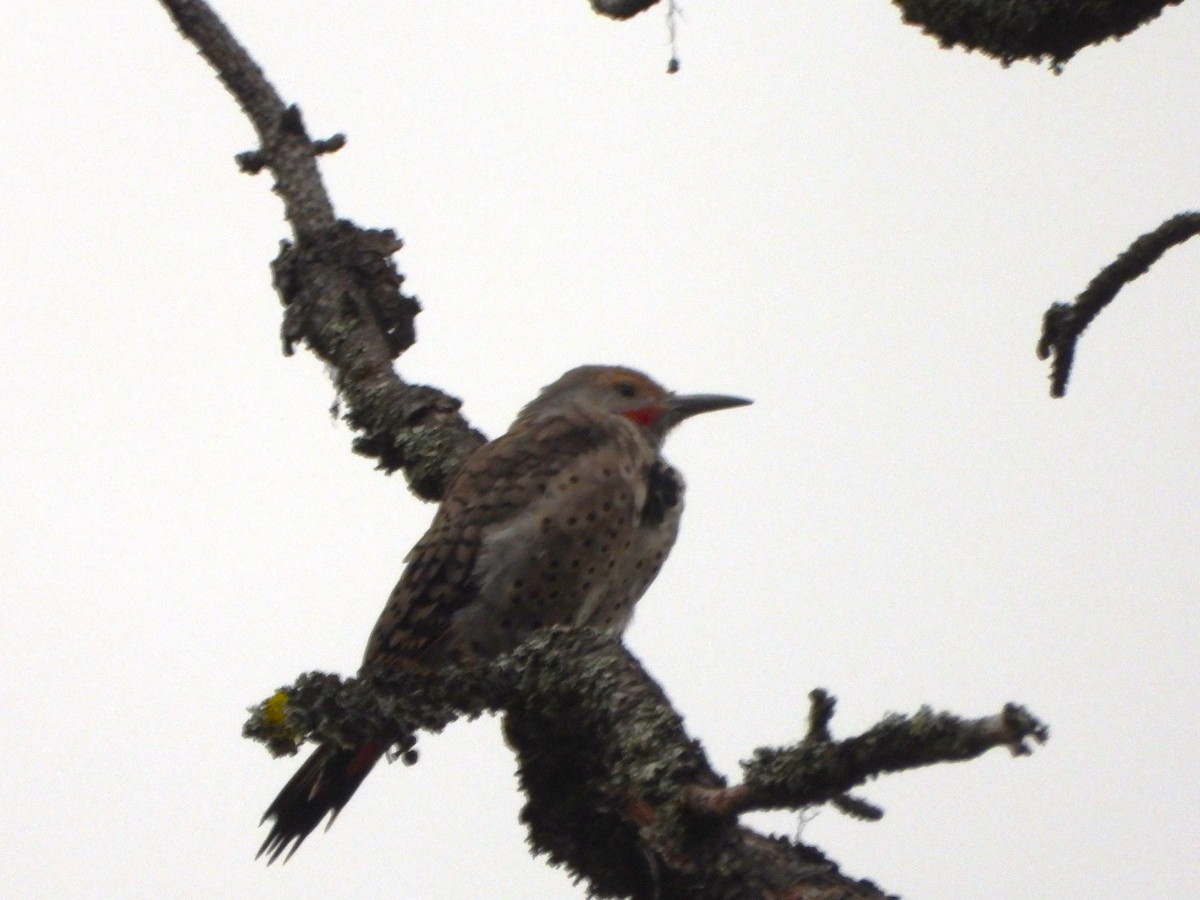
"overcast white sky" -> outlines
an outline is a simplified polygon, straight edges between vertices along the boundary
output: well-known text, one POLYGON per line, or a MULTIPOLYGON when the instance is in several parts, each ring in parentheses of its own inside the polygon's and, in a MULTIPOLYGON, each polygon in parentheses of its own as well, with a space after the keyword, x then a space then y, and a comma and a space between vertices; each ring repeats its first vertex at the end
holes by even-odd
MULTIPOLYGON (((864 791, 888 813, 877 825, 822 811, 803 833, 852 872, 911 898, 1184 897, 1198 893, 1200 604, 1200 401, 1200 244, 1184 245, 1123 294, 1084 337, 1068 398, 1051 402, 1033 348, 1045 306, 1071 297, 1134 236, 1200 201, 1200 4, 1187 3, 1122 42, 1086 51, 1062 74, 939 49, 884 2, 686 3, 680 74, 663 75, 669 49, 660 9, 623 25, 596 19, 582 2, 326 2, 218 0, 217 7, 318 136, 345 130, 349 146, 321 163, 339 213, 367 226, 393 226, 408 240, 399 262, 426 308, 401 372, 464 396, 468 417, 494 435, 539 387, 583 361, 635 364, 676 389, 746 394, 756 406, 689 423, 667 448, 691 483, 682 539, 627 636, 726 774, 756 746, 798 739, 813 686, 836 693, 842 736, 924 703, 978 716, 1020 700, 1052 724, 1052 742, 1028 760, 997 751, 976 762, 890 777, 864 791)), ((0 179, 9 237, 0 246, 0 333, 7 428, 0 444, 2 852, 3 896, 573 898, 584 892, 525 852, 511 756, 489 720, 423 740, 420 765, 378 769, 329 833, 315 835, 285 868, 254 863, 261 812, 295 767, 239 737, 245 708, 307 668, 354 671, 370 626, 432 510, 348 451, 351 434, 328 418, 332 388, 312 357, 282 358, 268 264, 286 230, 267 178, 238 175, 231 156, 254 145, 249 125, 155 2, 70 4, 16 0, 1 19, 0 179)), ((761 827, 794 833, 796 816, 769 816, 761 827)))

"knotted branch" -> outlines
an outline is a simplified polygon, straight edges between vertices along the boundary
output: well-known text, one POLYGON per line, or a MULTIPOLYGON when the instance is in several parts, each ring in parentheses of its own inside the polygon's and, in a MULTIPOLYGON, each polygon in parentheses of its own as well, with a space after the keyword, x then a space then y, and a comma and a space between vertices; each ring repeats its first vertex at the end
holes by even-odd
POLYGON ((428 674, 372 671, 350 680, 312 672, 252 710, 244 732, 277 753, 293 752, 303 740, 333 740, 350 746, 370 737, 396 744, 411 758, 416 731, 437 731, 458 717, 503 712, 506 736, 518 755, 520 783, 528 799, 522 813, 534 851, 587 880, 596 896, 682 898, 779 897, 882 897, 876 885, 846 877, 815 848, 758 834, 737 822, 738 814, 755 809, 796 809, 827 801, 870 819, 875 807, 845 792, 883 773, 975 757, 995 746, 1028 753, 1027 741, 1046 739, 1046 727, 1014 705, 997 715, 969 721, 923 708, 914 717, 891 716, 860 736, 835 742, 827 732, 834 702, 823 692, 815 692, 809 733, 797 746, 758 749, 744 766, 742 785, 727 788, 660 688, 619 641, 589 630, 546 629, 534 635, 514 652, 477 668, 428 674))
POLYGON ((238 103, 256 131, 261 147, 236 157, 244 172, 272 171, 294 239, 283 243, 273 266, 275 287, 286 309, 282 333, 286 354, 301 341, 328 365, 345 410, 344 419, 361 435, 354 441, 354 451, 374 459, 387 472, 403 469, 414 492, 426 499, 439 499, 452 473, 485 439, 459 415, 460 400, 433 388, 405 383, 395 372, 392 361, 415 341, 414 319, 420 308, 417 299, 402 293, 403 278, 391 256, 403 246, 393 231, 365 229, 336 216, 317 167, 316 155, 336 151, 345 141, 341 135, 314 142, 309 136, 298 107, 286 104, 261 70, 204 0, 160 0, 183 35, 197 47, 238 103))
POLYGON ((1200 233, 1200 210, 1180 213, 1164 222, 1154 230, 1139 237, 1116 259, 1097 274, 1072 304, 1054 303, 1044 315, 1042 334, 1037 345, 1038 359, 1051 358, 1051 395, 1056 398, 1064 396, 1071 370, 1078 338, 1104 307, 1108 305, 1125 285, 1142 275, 1169 249, 1200 233))

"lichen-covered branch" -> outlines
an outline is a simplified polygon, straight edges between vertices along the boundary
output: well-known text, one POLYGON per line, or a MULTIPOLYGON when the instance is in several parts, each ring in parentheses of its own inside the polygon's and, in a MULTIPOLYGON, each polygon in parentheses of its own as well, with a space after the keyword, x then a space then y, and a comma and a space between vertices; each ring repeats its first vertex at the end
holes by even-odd
POLYGON ((1150 232, 1139 237, 1115 260, 1099 272, 1071 304, 1054 303, 1044 315, 1042 333, 1037 346, 1038 359, 1051 358, 1051 395, 1056 398, 1064 396, 1071 370, 1078 338, 1103 308, 1111 302, 1125 285, 1142 275, 1169 249, 1200 233, 1200 211, 1187 211, 1175 215, 1150 232))
MULTIPOLYGON (((969 720, 923 707, 914 716, 891 715, 861 735, 835 742, 826 733, 811 733, 802 741, 786 748, 759 748, 743 766, 743 783, 719 790, 692 789, 688 801, 694 809, 718 815, 733 815, 754 810, 791 809, 827 802, 858 818, 877 819, 883 814, 866 801, 844 793, 883 774, 942 763, 970 760, 995 747, 1006 747, 1015 755, 1030 754, 1029 742, 1043 743, 1048 737, 1048 728, 1022 707, 1008 703, 999 714, 969 720)), ((832 712, 832 699, 819 690, 813 694, 814 704, 827 701, 832 712)))
POLYGON ((970 721, 924 709, 912 717, 892 716, 860 736, 834 742, 828 731, 833 699, 816 691, 808 735, 795 747, 758 749, 744 766, 743 784, 728 789, 659 687, 619 641, 590 630, 549 629, 535 634, 514 652, 473 669, 437 673, 365 672, 357 680, 313 673, 254 708, 244 732, 276 752, 294 752, 301 740, 334 740, 351 746, 369 737, 395 744, 412 760, 416 731, 438 731, 457 717, 503 712, 506 736, 518 756, 520 783, 528 798, 522 813, 534 850, 587 881, 595 896, 679 898, 851 898, 884 896, 877 886, 845 876, 815 848, 759 834, 739 824, 738 814, 752 809, 799 808, 826 801, 865 819, 879 816, 872 805, 845 792, 883 773, 974 757, 997 745, 1026 753, 1028 740, 1045 740, 1046 728, 1022 709, 1011 705, 998 715, 970 721))
POLYGON ((901 9, 904 20, 936 38, 943 47, 959 46, 998 58, 1006 65, 1021 59, 1039 62, 1047 59, 1056 72, 1083 47, 1123 36, 1159 16, 1166 6, 1180 4, 1181 0, 1010 0, 892 0, 901 9))
POLYGON ((414 492, 426 499, 439 499, 452 472, 485 440, 459 415, 460 400, 433 388, 404 383, 395 372, 392 361, 415 341, 414 319, 420 308, 415 298, 402 293, 403 280, 391 257, 402 245, 392 230, 367 230, 336 216, 317 167, 316 155, 335 151, 345 143, 341 135, 314 141, 309 136, 298 107, 286 105, 260 69, 204 0, 160 0, 179 29, 215 70, 256 130, 261 147, 238 155, 238 163, 246 173, 270 169, 293 234, 273 264, 275 286, 286 309, 282 332, 285 352, 301 341, 328 365, 344 406, 346 420, 359 434, 353 449, 374 459, 387 472, 403 469, 414 492))

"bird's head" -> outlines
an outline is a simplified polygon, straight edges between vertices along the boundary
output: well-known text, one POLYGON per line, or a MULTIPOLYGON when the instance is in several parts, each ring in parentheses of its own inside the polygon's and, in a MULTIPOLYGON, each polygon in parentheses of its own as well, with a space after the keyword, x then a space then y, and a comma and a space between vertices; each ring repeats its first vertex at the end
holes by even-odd
POLYGON ((753 401, 738 397, 714 394, 677 394, 669 391, 646 375, 630 368, 615 366, 586 365, 570 370, 542 391, 521 413, 522 418, 535 418, 572 405, 599 410, 624 417, 640 427, 657 442, 661 442, 668 432, 685 419, 697 414, 746 405, 753 401))

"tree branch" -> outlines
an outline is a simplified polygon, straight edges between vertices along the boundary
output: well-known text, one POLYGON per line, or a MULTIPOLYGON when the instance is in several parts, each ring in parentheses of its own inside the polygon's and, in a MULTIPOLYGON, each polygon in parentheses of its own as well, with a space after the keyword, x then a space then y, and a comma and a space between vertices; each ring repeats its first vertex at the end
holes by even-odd
POLYGON ((1200 210, 1180 213, 1164 222, 1154 230, 1139 237, 1115 260, 1098 273, 1072 304, 1054 303, 1044 315, 1042 334, 1037 345, 1038 358, 1044 360, 1051 357, 1051 396, 1058 398, 1064 396, 1071 371, 1078 338, 1103 308, 1107 306, 1124 286, 1145 273, 1170 248, 1200 234, 1200 210))
POLYGON ((943 48, 959 46, 998 58, 1006 66, 1021 58, 1037 62, 1048 60, 1056 73, 1077 52, 1087 46, 1123 36, 1158 17, 1166 6, 1179 4, 1182 0, 1026 0, 892 0, 901 9, 904 21, 935 37, 943 48))
MULTIPOLYGON (((1017 60, 1048 61, 1056 73, 1068 60, 1086 46, 1121 37, 1158 17, 1166 6, 1180 4, 1182 0, 979 0, 891 0, 901 9, 903 21, 936 38, 943 49, 958 46, 997 58, 1006 66, 1017 60)), ((660 0, 588 0, 596 13, 614 19, 628 19, 656 4, 660 0)))
POLYGON ((407 384, 396 374, 392 361, 415 342, 414 318, 420 309, 417 299, 402 293, 403 277, 390 257, 403 246, 392 230, 364 229, 336 216, 315 162, 317 154, 334 151, 345 142, 341 134, 319 142, 310 139, 297 106, 287 106, 254 62, 204 0, 160 0, 183 35, 198 48, 252 123, 261 147, 237 157, 242 170, 253 173, 269 167, 275 179, 274 190, 282 199, 295 242, 281 242, 281 252, 273 263, 274 285, 286 309, 282 331, 285 354, 302 341, 328 365, 345 410, 344 418, 360 435, 352 445, 357 453, 373 458, 387 472, 403 469, 414 492, 425 499, 439 499, 452 473, 485 439, 459 415, 460 400, 431 387, 407 384))
MULTIPOLYGON (((914 716, 891 715, 863 734, 841 741, 810 735, 796 745, 783 748, 759 748, 743 766, 744 781, 735 787, 716 790, 700 788, 689 790, 688 803, 693 809, 719 815, 734 815, 754 810, 794 809, 830 801, 855 817, 877 819, 883 814, 867 802, 843 793, 881 775, 930 765, 972 759, 995 747, 1007 747, 1014 756, 1032 753, 1028 741, 1043 743, 1048 739, 1048 728, 1022 707, 1010 703, 998 714, 969 721, 924 707, 914 716)), ((814 691, 814 703, 828 701, 832 711, 832 700, 822 691, 814 691)))
POLYGON ((826 801, 871 819, 874 807, 844 793, 879 775, 936 763, 969 759, 999 745, 1026 754, 1028 740, 1045 741, 1047 728, 1020 707, 1010 705, 996 715, 970 721, 922 708, 915 716, 891 716, 860 736, 834 742, 827 733, 834 701, 823 692, 814 692, 809 733, 797 746, 758 749, 744 766, 743 784, 729 788, 713 769, 698 742, 690 738, 662 690, 619 641, 590 630, 548 629, 535 634, 514 652, 473 669, 425 674, 371 671, 354 680, 312 672, 253 709, 244 733, 277 753, 294 751, 304 739, 355 744, 369 737, 396 744, 412 758, 417 730, 437 731, 458 717, 503 712, 506 734, 518 757, 520 783, 528 798, 522 813, 533 849, 588 881, 595 895, 672 898, 783 897, 882 897, 877 886, 845 876, 815 848, 759 834, 739 824, 737 814, 756 809, 797 809, 826 801))
MULTIPOLYGON (((594 895, 656 898, 876 898, 884 895, 873 883, 847 878, 815 848, 759 834, 738 824, 737 813, 752 808, 791 808, 824 800, 869 819, 879 811, 845 791, 882 772, 970 757, 1001 744, 1023 749, 1025 738, 1045 739, 1044 727, 1015 707, 996 717, 969 722, 924 710, 913 718, 892 717, 857 738, 835 743, 827 734, 833 700, 816 695, 808 736, 797 747, 757 750, 737 788, 726 788, 658 686, 618 642, 589 631, 552 630, 538 633, 511 654, 475 669, 437 673, 367 672, 355 680, 311 672, 254 709, 244 731, 277 753, 293 753, 304 739, 354 744, 369 736, 396 747, 406 762, 414 762, 417 731, 437 731, 456 718, 502 711, 527 801, 523 814, 534 849, 589 881, 594 895)), ((418 302, 401 291, 403 280, 391 258, 402 244, 391 230, 368 230, 336 217, 314 158, 343 146, 343 136, 312 141, 297 107, 286 105, 258 67, 203 0, 160 0, 182 32, 210 63, 256 129, 261 147, 238 156, 243 172, 272 171, 293 236, 273 263, 274 283, 286 309, 282 331, 285 353, 302 341, 330 366, 360 453, 374 457, 385 471, 403 468, 415 493, 436 499, 461 461, 484 440, 458 415, 459 401, 433 388, 403 383, 391 364, 414 341, 418 302)), ((614 15, 650 4, 610 3, 614 15)))

